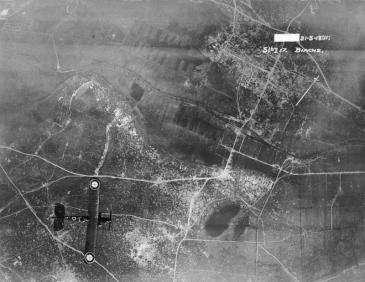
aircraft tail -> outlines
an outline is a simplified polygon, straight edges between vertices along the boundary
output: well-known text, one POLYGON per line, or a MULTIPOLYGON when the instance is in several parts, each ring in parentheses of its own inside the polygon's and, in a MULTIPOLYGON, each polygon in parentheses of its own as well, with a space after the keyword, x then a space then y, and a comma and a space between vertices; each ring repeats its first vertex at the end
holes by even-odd
POLYGON ((54 231, 58 231, 63 229, 64 227, 65 208, 63 204, 57 203, 56 203, 55 205, 54 212, 55 216, 53 224, 53 227, 54 231))

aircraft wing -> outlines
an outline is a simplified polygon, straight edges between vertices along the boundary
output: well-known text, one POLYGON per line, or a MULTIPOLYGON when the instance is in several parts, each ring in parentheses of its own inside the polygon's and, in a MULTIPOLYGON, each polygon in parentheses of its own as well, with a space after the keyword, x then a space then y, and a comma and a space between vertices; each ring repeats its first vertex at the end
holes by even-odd
POLYGON ((88 203, 88 215, 89 219, 86 232, 85 253, 84 251, 85 256, 84 259, 86 263, 92 263, 95 258, 95 251, 97 231, 98 224, 99 206, 99 191, 100 183, 98 179, 91 179, 89 184, 88 203))

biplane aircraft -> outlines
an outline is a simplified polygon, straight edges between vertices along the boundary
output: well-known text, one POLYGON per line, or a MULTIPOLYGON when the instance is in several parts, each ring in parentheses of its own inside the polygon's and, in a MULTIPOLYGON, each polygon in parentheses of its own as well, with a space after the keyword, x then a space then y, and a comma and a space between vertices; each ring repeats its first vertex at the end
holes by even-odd
POLYGON ((58 203, 55 204, 53 219, 54 217, 53 227, 54 231, 58 231, 64 229, 64 220, 69 220, 81 222, 87 221, 86 239, 85 243, 84 258, 84 263, 90 264, 95 261, 95 249, 96 245, 97 229, 105 223, 109 222, 109 231, 112 218, 112 214, 110 210, 108 217, 103 216, 101 212, 99 212, 99 197, 100 181, 96 178, 92 178, 89 183, 88 196, 88 215, 65 215, 65 205, 58 203))

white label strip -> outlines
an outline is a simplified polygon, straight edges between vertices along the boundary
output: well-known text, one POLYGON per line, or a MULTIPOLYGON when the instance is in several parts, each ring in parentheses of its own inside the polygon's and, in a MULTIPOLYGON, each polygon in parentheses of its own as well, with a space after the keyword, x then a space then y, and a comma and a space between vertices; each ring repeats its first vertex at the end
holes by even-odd
POLYGON ((300 34, 286 33, 284 34, 274 34, 274 42, 298 42, 300 39, 300 34))

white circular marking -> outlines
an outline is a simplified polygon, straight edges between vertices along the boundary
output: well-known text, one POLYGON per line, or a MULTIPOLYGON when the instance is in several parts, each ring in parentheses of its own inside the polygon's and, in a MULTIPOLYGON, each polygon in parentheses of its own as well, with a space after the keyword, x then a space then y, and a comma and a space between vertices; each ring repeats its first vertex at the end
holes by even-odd
POLYGON ((99 181, 97 180, 91 180, 90 184, 91 188, 95 189, 99 187, 99 181))
POLYGON ((95 258, 93 254, 91 253, 86 253, 84 257, 84 258, 87 263, 91 263, 94 262, 95 258))

